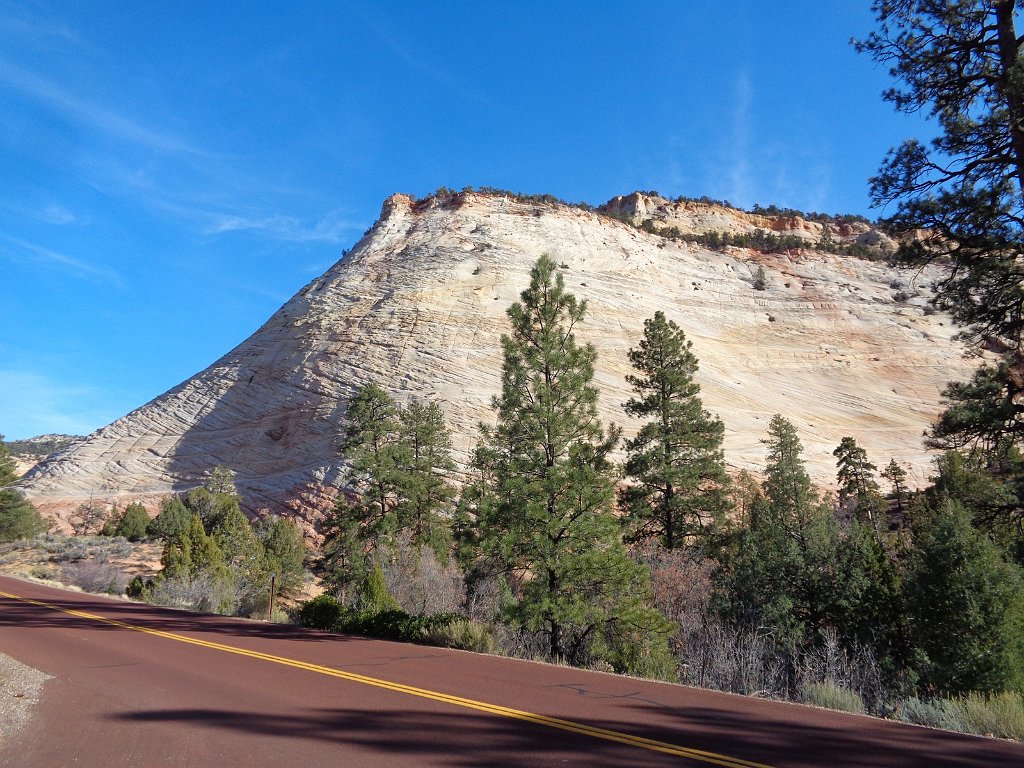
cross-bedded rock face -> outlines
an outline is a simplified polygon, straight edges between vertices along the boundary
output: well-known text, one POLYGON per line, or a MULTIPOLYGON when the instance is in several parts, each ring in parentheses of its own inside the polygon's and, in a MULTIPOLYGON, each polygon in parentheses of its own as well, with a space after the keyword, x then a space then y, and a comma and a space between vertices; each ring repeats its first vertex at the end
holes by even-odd
MULTIPOLYGON (((781 412, 798 427, 812 477, 826 485, 834 481, 833 449, 844 435, 853 435, 880 467, 893 458, 910 466, 914 480, 923 481, 930 466, 920 436, 940 409, 939 392, 948 381, 969 377, 974 365, 951 338, 955 330, 943 314, 926 312, 928 289, 938 272, 901 273, 882 263, 803 250, 768 256, 734 248, 719 252, 650 234, 600 214, 561 205, 525 202, 499 195, 465 194, 416 202, 401 194, 387 199, 378 223, 340 262, 300 291, 253 335, 206 370, 38 466, 25 479, 27 494, 45 510, 59 514, 86 499, 149 499, 197 485, 216 464, 232 467, 247 508, 290 509, 307 520, 336 495, 344 477, 339 435, 350 395, 373 379, 400 399, 430 398, 440 402, 454 436, 456 458, 464 464, 478 436, 477 423, 493 421, 490 400, 500 387, 500 335, 508 330, 506 310, 528 283, 530 267, 546 252, 561 266, 568 289, 588 302, 587 321, 577 329, 577 340, 595 344, 602 416, 634 433, 638 426, 620 407, 629 396, 627 350, 638 343, 644 320, 661 309, 684 329, 700 361, 699 381, 705 406, 725 420, 725 456, 731 467, 758 470, 764 461, 762 439, 772 413, 781 412), (756 267, 765 267, 765 290, 754 290, 756 267)), ((695 209, 693 215, 714 218, 692 226, 697 230, 750 227, 750 213, 695 209)), ((686 221, 684 208, 671 212, 677 228, 686 221)), ((639 197, 645 208, 658 209, 659 199, 639 197)))

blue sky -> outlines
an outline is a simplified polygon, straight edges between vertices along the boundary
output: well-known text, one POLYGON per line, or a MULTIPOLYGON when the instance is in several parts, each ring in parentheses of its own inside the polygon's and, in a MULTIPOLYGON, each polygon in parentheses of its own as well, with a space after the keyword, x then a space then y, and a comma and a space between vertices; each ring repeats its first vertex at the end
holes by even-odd
POLYGON ((868 2, 581 2, 453 3, 231 2, 0 2, 0 432, 13 439, 49 432, 89 433, 139 406, 206 366, 250 334, 298 289, 333 264, 377 218, 382 200, 395 191, 424 195, 436 188, 486 185, 595 203, 638 189, 725 199, 745 208, 756 203, 871 215, 866 184, 890 146, 926 130, 920 119, 897 115, 880 97, 888 75, 849 44, 873 28, 868 2))

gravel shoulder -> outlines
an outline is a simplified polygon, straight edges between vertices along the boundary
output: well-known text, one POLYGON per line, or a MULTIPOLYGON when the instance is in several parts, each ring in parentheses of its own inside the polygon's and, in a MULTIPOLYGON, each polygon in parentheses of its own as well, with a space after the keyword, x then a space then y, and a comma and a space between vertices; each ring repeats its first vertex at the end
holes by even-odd
POLYGON ((30 722, 35 706, 39 701, 44 683, 51 678, 44 673, 20 663, 6 655, 0 653, 0 751, 11 737, 30 722))

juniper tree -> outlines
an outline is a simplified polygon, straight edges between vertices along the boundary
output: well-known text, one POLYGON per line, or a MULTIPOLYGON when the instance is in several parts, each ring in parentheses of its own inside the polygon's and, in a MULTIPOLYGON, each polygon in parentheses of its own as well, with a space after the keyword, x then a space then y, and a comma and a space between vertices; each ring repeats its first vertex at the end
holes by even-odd
POLYGON ((660 311, 644 322, 644 334, 638 347, 630 350, 627 356, 638 374, 625 377, 635 394, 624 406, 627 414, 648 419, 635 438, 626 442, 627 458, 624 474, 634 482, 620 494, 629 538, 634 541, 655 537, 668 549, 682 546, 688 539, 699 537, 706 543, 723 521, 728 505, 728 481, 721 448, 724 431, 724 424, 705 409, 699 396, 700 386, 693 380, 699 364, 683 331, 660 311))
POLYGON ((476 453, 477 468, 485 484, 476 511, 480 545, 486 555, 503 564, 520 586, 519 600, 508 614, 509 619, 545 638, 549 656, 579 663, 595 653, 623 665, 625 646, 665 649, 666 621, 644 601, 649 590, 646 572, 626 555, 614 509, 614 475, 609 456, 620 434, 617 428, 604 429, 597 413, 598 389, 593 385, 595 347, 576 344, 575 329, 583 320, 587 305, 566 291, 563 278, 550 258, 543 255, 531 270, 531 284, 508 310, 512 333, 502 336, 502 391, 491 403, 497 414, 496 427, 482 429, 482 447, 476 453))
POLYGON ((114 536, 120 536, 134 542, 144 539, 147 534, 147 528, 150 522, 150 518, 144 507, 139 502, 134 502, 127 505, 124 510, 115 520, 109 533, 114 536))
POLYGON ((304 563, 307 551, 301 531, 294 521, 275 515, 268 515, 259 519, 254 526, 256 538, 263 547, 269 570, 278 576, 278 583, 282 591, 287 592, 296 590, 302 585, 304 563))
POLYGON ((161 501, 161 511, 149 523, 147 527, 147 534, 167 541, 172 539, 190 526, 192 513, 184 504, 178 496, 168 496, 161 501))
POLYGON ((953 695, 974 691, 993 692, 1019 688, 1024 682, 1024 641, 1019 630, 1024 616, 1021 569, 1005 561, 985 535, 972 528, 969 514, 957 501, 946 501, 930 516, 919 519, 915 526, 915 547, 911 555, 907 580, 907 607, 915 640, 924 655, 921 669, 923 686, 932 692, 953 695))

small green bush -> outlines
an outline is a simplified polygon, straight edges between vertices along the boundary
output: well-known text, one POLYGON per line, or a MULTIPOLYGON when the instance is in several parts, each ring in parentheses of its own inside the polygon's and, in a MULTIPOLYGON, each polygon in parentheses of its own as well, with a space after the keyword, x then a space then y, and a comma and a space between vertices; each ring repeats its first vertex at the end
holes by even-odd
POLYGON ((34 578, 46 580, 55 580, 58 575, 58 571, 54 566, 47 564, 39 564, 33 566, 28 573, 34 578))
POLYGON ((831 682, 813 682, 805 685, 803 689, 803 698, 805 703, 819 707, 857 714, 863 714, 867 711, 862 697, 856 692, 831 682))
POLYGON ((300 626, 323 630, 333 630, 346 609, 331 595, 323 594, 301 604, 298 613, 298 622, 300 626))
POLYGON ((471 619, 457 618, 449 623, 439 624, 428 630, 424 634, 423 639, 426 644, 490 654, 495 652, 497 645, 493 627, 471 619))
POLYGON ((125 593, 128 598, 145 602, 149 600, 155 585, 153 579, 144 580, 139 576, 135 576, 129 583, 125 589, 125 593))
POLYGON ((426 638, 433 632, 462 618, 459 614, 443 613, 428 615, 411 615, 400 609, 388 609, 380 611, 345 611, 333 627, 334 631, 361 635, 404 642, 426 642, 426 638))
POLYGON ((765 270, 763 266, 759 265, 755 273, 753 281, 753 287, 755 290, 762 291, 766 290, 767 286, 767 278, 765 270))
POLYGON ((956 709, 952 702, 947 700, 928 701, 910 697, 897 708, 896 715, 898 719, 908 723, 954 731, 963 732, 964 728, 957 715, 956 709))

